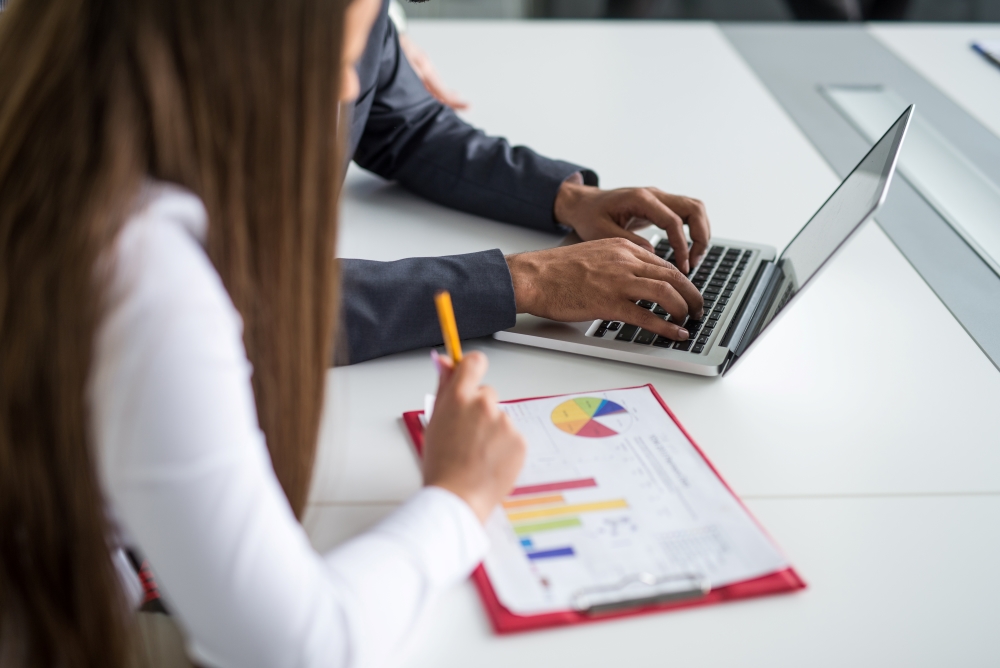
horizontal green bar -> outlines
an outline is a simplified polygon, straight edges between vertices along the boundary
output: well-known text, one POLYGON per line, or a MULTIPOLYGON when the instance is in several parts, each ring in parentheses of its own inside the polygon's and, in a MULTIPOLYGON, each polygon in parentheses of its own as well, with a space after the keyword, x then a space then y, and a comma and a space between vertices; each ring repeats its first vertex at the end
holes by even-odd
POLYGON ((519 536, 545 531, 566 528, 581 526, 580 518, 575 517, 538 523, 517 525, 514 528, 515 533, 519 536))

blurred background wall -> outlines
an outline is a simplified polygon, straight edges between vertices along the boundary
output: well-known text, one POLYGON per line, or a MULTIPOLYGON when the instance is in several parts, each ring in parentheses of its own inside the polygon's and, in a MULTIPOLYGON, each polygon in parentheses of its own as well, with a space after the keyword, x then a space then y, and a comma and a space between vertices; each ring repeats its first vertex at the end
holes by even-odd
POLYGON ((613 18, 689 19, 728 21, 780 21, 798 18, 816 20, 889 20, 975 22, 982 21, 1000 21, 1000 0, 431 0, 421 3, 403 2, 407 15, 413 18, 481 18, 509 19, 528 18, 578 18, 582 19, 613 18))

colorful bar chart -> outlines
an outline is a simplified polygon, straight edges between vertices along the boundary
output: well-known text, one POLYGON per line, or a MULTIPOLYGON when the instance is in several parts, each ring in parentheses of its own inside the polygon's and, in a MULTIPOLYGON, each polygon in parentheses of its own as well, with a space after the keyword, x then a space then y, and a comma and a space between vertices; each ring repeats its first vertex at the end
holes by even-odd
POLYGON ((597 485, 595 478, 589 478, 585 479, 573 480, 532 485, 515 488, 510 494, 510 496, 517 496, 559 491, 592 487, 596 487, 597 485))
MULTIPOLYGON (((526 557, 532 561, 576 556, 575 549, 561 541, 559 531, 579 529, 584 527, 579 514, 628 508, 625 498, 567 504, 564 493, 554 493, 598 487, 595 478, 587 478, 523 486, 515 489, 502 505, 526 557), (535 544, 538 533, 546 536, 541 545, 535 544), (555 532, 554 537, 548 536, 548 532, 555 532)), ((571 539, 574 534, 570 533, 565 536, 571 539)))

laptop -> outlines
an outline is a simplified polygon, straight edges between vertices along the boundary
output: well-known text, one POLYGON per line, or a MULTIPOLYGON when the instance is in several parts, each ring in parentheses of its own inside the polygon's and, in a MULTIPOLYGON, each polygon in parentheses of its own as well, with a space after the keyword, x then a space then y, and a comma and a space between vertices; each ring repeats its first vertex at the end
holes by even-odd
MULTIPOLYGON (((778 256, 774 247, 714 237, 704 258, 688 276, 705 298, 703 319, 686 318, 681 324, 690 332, 689 340, 677 342, 624 322, 602 321, 563 323, 524 314, 518 316, 515 327, 493 334, 498 340, 708 376, 724 375, 731 370, 829 262, 863 226, 884 202, 914 107, 908 107, 778 256)), ((664 234, 657 227, 649 238, 659 256, 671 262, 674 254, 664 234)), ((640 300, 636 303, 669 321, 671 317, 655 303, 640 300)))

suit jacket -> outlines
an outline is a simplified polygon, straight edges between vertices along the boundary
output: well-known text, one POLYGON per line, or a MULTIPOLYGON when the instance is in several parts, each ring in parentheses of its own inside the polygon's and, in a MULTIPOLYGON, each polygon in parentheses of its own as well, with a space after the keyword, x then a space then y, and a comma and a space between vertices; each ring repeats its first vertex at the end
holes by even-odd
MULTIPOLYGON (((585 183, 597 185, 596 173, 576 165, 543 157, 528 148, 510 145, 504 138, 491 137, 463 121, 453 111, 435 100, 426 90, 401 51, 395 27, 388 17, 388 4, 385 0, 358 66, 361 92, 354 106, 350 136, 350 151, 356 164, 437 203, 477 215, 555 233, 561 231, 553 216, 554 199, 561 184, 568 176, 581 171, 585 183)), ((353 363, 404 350, 441 344, 442 340, 432 295, 442 288, 451 291, 460 335, 464 338, 484 336, 514 325, 516 312, 511 278, 504 256, 498 249, 464 255, 383 262, 342 259, 341 343, 337 363, 353 363)))

